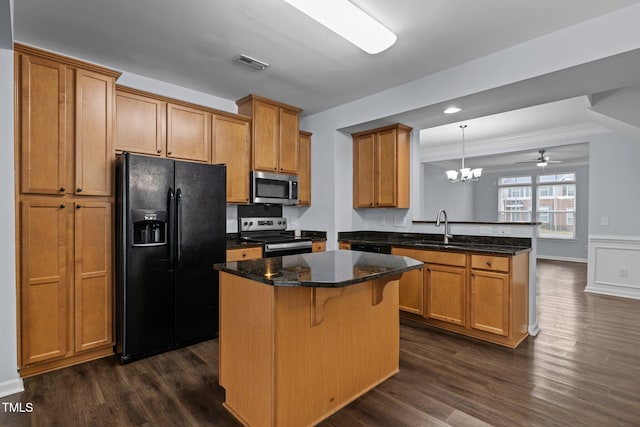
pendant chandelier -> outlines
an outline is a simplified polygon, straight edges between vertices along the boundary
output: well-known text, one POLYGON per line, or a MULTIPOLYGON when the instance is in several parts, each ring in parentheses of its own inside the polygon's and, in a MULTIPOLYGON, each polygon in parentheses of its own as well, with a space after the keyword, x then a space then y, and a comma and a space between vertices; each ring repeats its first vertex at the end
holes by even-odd
POLYGON ((460 125, 462 132, 462 152, 461 167, 459 171, 454 170, 450 170, 446 171, 446 175, 450 182, 465 182, 478 181, 480 177, 482 172, 482 168, 477 168, 473 169, 465 167, 465 129, 468 125, 460 125))

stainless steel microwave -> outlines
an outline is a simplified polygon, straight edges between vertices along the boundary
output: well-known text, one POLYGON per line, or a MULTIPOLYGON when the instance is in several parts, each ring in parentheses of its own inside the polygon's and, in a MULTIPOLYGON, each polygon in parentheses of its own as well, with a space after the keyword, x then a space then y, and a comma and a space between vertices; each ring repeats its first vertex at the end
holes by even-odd
POLYGON ((251 197, 252 203, 276 204, 281 205, 295 205, 299 203, 298 188, 298 177, 293 175, 280 174, 258 171, 251 171, 251 197))

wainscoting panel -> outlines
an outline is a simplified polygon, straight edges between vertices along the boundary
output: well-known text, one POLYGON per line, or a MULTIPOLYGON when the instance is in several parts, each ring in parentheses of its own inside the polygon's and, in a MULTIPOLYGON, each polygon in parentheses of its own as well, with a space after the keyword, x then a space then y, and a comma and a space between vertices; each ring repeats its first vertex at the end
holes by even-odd
POLYGON ((628 298, 640 299, 640 236, 614 236, 592 235, 589 237, 588 252, 588 277, 585 291, 595 293, 628 298))

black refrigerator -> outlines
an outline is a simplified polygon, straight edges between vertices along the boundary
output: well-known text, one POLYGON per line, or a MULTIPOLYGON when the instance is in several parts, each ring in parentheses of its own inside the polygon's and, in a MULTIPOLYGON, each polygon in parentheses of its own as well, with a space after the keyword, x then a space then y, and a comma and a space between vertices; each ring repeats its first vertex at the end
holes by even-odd
POLYGON ((123 363, 216 337, 218 332, 218 273, 212 269, 214 264, 225 261, 226 215, 226 166, 202 164, 123 153, 117 156, 116 167, 116 251, 117 351, 123 363))

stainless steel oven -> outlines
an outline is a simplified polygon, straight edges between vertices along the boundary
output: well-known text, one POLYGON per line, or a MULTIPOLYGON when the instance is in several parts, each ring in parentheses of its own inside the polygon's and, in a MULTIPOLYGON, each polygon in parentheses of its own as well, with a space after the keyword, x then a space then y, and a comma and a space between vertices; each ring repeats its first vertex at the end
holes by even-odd
POLYGON ((251 197, 252 203, 276 204, 281 205, 295 205, 299 203, 298 188, 298 177, 293 175, 280 174, 258 171, 251 171, 251 197))
POLYGON ((278 217, 246 217, 238 219, 238 227, 240 239, 242 240, 262 243, 263 247, 263 257, 266 258, 312 252, 312 239, 296 237, 286 230, 287 226, 287 222, 286 218, 278 217))

